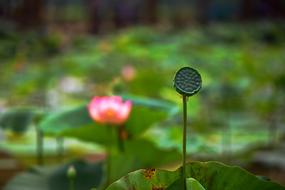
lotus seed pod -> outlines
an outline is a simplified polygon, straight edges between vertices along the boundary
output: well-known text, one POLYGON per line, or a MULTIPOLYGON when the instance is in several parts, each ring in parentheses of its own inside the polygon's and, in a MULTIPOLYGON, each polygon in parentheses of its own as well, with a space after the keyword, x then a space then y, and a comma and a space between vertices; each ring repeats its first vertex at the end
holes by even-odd
POLYGON ((174 79, 174 86, 179 94, 187 96, 191 96, 195 94, 201 89, 202 83, 201 75, 198 72, 198 71, 192 68, 188 67, 183 67, 176 72, 174 79))

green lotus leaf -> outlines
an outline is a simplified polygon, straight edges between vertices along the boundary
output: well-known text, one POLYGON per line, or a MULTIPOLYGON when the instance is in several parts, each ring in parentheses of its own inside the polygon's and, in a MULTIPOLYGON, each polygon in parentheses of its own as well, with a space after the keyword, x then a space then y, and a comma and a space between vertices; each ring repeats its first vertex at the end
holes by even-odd
POLYGON ((186 181, 187 190, 205 190, 205 189, 196 179, 192 178, 187 178, 186 181))
MULTIPOLYGON (((186 178, 186 189, 189 190, 205 190, 205 189, 196 179, 192 178, 186 178)), ((177 190, 177 187, 183 187, 183 179, 181 178, 177 179, 179 180, 174 181, 171 185, 166 188, 166 190, 177 190)))
MULTIPOLYGON (((186 165, 187 187, 194 190, 195 189, 199 190, 203 189, 210 190, 241 190, 239 189, 248 190, 285 190, 285 188, 280 185, 276 183, 260 179, 254 175, 239 167, 233 166, 228 166, 218 162, 209 161, 211 162, 191 162, 186 165)), ((170 189, 183 189, 180 176, 181 176, 181 168, 175 171, 168 171, 157 169, 143 169, 135 171, 123 177, 109 186, 106 190, 122 190, 137 189, 142 190, 165 189, 169 190, 170 189)))

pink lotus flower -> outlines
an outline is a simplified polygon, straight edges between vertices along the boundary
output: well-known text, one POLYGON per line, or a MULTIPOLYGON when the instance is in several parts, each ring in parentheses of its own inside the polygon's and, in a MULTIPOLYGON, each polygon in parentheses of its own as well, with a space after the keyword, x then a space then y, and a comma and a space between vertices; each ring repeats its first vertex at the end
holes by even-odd
POLYGON ((124 102, 120 96, 102 96, 104 97, 95 96, 93 98, 88 106, 88 110, 90 115, 92 119, 99 123, 106 124, 114 124, 118 125, 124 123, 128 118, 131 111, 132 105, 131 101, 128 100, 124 102))

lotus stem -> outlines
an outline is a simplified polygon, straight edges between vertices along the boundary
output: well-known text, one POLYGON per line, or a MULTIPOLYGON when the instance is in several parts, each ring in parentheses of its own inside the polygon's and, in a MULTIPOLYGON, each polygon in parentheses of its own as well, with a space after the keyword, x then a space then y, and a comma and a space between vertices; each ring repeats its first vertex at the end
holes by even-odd
POLYGON ((74 166, 72 165, 70 166, 69 167, 67 171, 67 175, 69 182, 69 190, 75 190, 75 184, 76 174, 76 170, 74 166))
POLYGON ((64 137, 58 136, 57 138, 56 136, 57 146, 57 152, 58 160, 61 161, 63 160, 64 148, 64 137))
POLYGON ((75 190, 75 180, 73 179, 69 179, 69 190, 75 190))
POLYGON ((182 171, 182 175, 184 190, 186 190, 186 140, 187 124, 187 96, 183 95, 183 156, 182 158, 183 162, 182 171))
POLYGON ((37 127, 36 126, 37 140, 37 161, 38 165, 44 165, 43 154, 43 145, 44 147, 43 136, 44 136, 42 131, 37 127))
POLYGON ((120 126, 119 126, 117 131, 118 141, 118 146, 119 152, 124 152, 124 139, 123 135, 124 131, 124 126, 122 125, 120 126))

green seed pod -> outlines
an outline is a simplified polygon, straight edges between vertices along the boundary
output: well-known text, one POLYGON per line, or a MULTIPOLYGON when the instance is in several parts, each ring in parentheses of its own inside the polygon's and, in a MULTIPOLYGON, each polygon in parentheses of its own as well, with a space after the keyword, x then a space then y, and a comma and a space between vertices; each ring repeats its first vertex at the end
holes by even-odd
POLYGON ((192 68, 188 67, 183 67, 176 72, 174 79, 174 86, 179 94, 187 96, 191 96, 195 94, 201 89, 202 85, 202 81, 201 76, 198 72, 198 71, 192 68))

